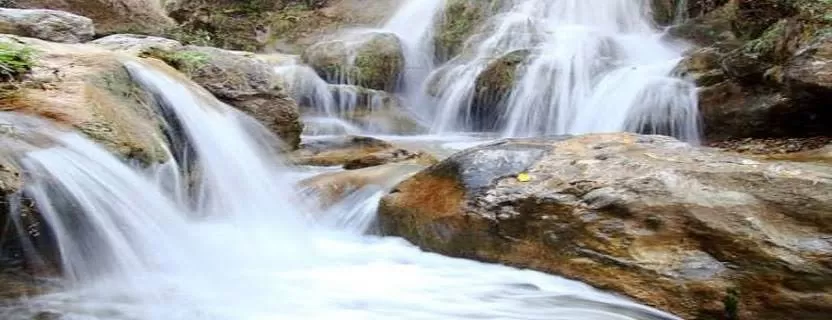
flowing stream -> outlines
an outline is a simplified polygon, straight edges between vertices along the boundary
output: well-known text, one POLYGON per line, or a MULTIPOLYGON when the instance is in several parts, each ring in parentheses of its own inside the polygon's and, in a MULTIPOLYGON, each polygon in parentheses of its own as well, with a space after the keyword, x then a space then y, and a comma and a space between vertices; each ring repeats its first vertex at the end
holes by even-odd
MULTIPOLYGON (((0 319, 137 320, 394 319, 436 319, 657 320, 678 318, 574 281, 530 271, 425 253, 402 239, 373 235, 373 221, 384 187, 362 188, 324 211, 295 185, 302 179, 333 168, 302 168, 282 164, 275 137, 257 122, 222 103, 182 77, 135 60, 126 65, 135 81, 154 95, 167 128, 170 162, 149 167, 122 161, 79 134, 53 127, 46 121, 12 113, 0 113, 0 121, 15 126, 15 136, 0 136, 0 146, 25 170, 26 195, 34 199, 58 246, 64 277, 51 292, 0 305, 0 319)), ((433 148, 443 155, 501 136, 536 136, 606 131, 634 131, 667 134, 695 142, 698 137, 695 86, 673 72, 686 45, 669 41, 650 21, 647 0, 522 0, 482 1, 492 3, 459 55, 443 62, 435 56, 434 28, 445 13, 446 0, 410 0, 379 30, 361 31, 394 33, 402 43, 407 68, 395 93, 371 90, 351 85, 328 83, 295 56, 274 64, 274 70, 304 110, 307 137, 367 133, 421 148, 433 148), (485 105, 476 97, 478 77, 502 56, 521 53, 523 62, 508 92, 485 105)))
POLYGON ((150 169, 124 163, 79 134, 53 129, 44 121, 4 112, 1 120, 16 125, 16 139, 2 139, 5 148, 15 150, 27 174, 27 194, 34 198, 47 223, 51 226, 63 257, 62 264, 66 276, 59 290, 0 308, 0 319, 26 319, 47 315, 73 320, 102 319, 158 320, 173 319, 550 319, 676 319, 671 316, 597 290, 580 283, 548 275, 426 253, 400 239, 379 237, 367 234, 382 189, 346 199, 337 218, 341 223, 321 223, 313 217, 320 213, 302 201, 292 183, 305 173, 280 165, 269 132, 254 121, 209 96, 203 90, 141 63, 131 62, 127 65, 138 82, 157 95, 175 134, 181 135, 180 150, 170 150, 173 159, 186 159, 201 173, 188 185, 177 160, 150 169))

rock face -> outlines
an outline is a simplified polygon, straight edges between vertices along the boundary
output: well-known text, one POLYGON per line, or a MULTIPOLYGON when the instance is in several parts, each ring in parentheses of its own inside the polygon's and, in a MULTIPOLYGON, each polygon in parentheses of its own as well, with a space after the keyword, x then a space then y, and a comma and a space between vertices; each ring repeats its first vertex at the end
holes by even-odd
POLYGON ((668 137, 627 134, 600 134, 564 138, 509 140, 464 151, 415 175, 399 185, 382 200, 379 212, 383 233, 401 236, 429 250, 453 256, 483 260, 534 269, 584 281, 599 288, 618 292, 689 319, 827 319, 832 307, 832 167, 800 163, 760 162, 691 146, 668 137))
POLYGON ((293 153, 290 158, 293 163, 299 165, 328 166, 342 166, 348 170, 358 169, 390 163, 405 161, 426 164, 432 164, 436 162, 435 158, 422 152, 414 152, 399 148, 385 141, 369 137, 351 136, 314 140, 304 144, 301 149, 293 153))
POLYGON ((321 42, 310 47, 303 53, 303 61, 314 68, 317 73, 329 83, 338 84, 351 84, 377 90, 394 91, 404 67, 404 58, 401 44, 398 38, 392 33, 385 33, 374 32, 350 35, 344 40, 336 40, 321 42))
POLYGON ((0 8, 0 33, 12 34, 27 37, 37 38, 53 42, 74 43, 85 42, 91 40, 94 34, 94 30, 93 21, 85 17, 66 12, 53 10, 44 10, 10 9, 0 8))
POLYGON ((297 103, 284 92, 270 65, 258 59, 251 53, 226 50, 208 47, 189 46, 177 47, 172 50, 159 50, 149 53, 150 56, 157 57, 191 77, 193 81, 202 86, 222 101, 252 116, 280 137, 289 149, 296 149, 299 144, 302 127, 300 122, 297 103))
POLYGON ((160 6, 161 1, 153 0, 13 0, 14 7, 19 8, 40 9, 38 8, 66 11, 87 17, 93 20, 98 34, 128 33, 132 32, 139 33, 160 34, 175 27, 174 23, 165 13, 160 6))
POLYGON ((832 25, 824 13, 832 9, 832 3, 817 1, 790 1, 768 0, 755 1, 723 0, 689 1, 692 19, 670 31, 672 35, 692 40, 703 47, 690 52, 690 56, 680 67, 696 78, 700 86, 700 107, 704 120, 705 132, 709 140, 748 137, 796 137, 832 134, 832 127, 827 125, 832 119, 832 111, 825 105, 832 93, 828 74, 832 74, 832 66, 829 62, 832 40, 828 35, 832 25))

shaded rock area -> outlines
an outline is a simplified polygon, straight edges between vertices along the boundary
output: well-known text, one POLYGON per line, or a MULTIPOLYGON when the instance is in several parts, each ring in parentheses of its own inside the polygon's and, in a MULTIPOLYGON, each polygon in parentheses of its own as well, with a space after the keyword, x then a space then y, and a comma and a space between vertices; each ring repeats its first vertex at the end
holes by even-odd
POLYGON ((349 170, 365 168, 390 163, 405 161, 424 164, 431 164, 437 162, 435 158, 423 152, 414 152, 399 148, 385 141, 369 137, 351 136, 344 137, 324 138, 305 142, 300 149, 290 155, 290 161, 295 164, 300 165, 327 166, 341 166, 345 169, 349 170))
POLYGON ((375 32, 349 34, 345 39, 320 42, 307 48, 303 55, 303 61, 311 66, 327 82, 335 84, 350 84, 378 90, 391 91, 395 90, 404 68, 404 58, 402 46, 397 36, 391 33, 375 32))
POLYGON ((530 54, 530 50, 517 50, 506 54, 491 62, 479 75, 476 80, 474 96, 472 101, 470 115, 474 120, 474 129, 478 131, 488 131, 499 127, 500 117, 506 113, 506 107, 508 98, 515 84, 521 77, 527 59, 530 54))
POLYGON ((463 151, 407 179, 381 200, 379 218, 384 234, 401 236, 426 249, 449 255, 529 268, 583 281, 599 288, 620 293, 688 319, 827 319, 832 309, 832 167, 801 163, 758 161, 705 148, 696 148, 668 137, 627 134, 599 134, 573 137, 507 140, 463 151))
POLYGON ((832 95, 828 74, 832 74, 832 39, 829 35, 832 25, 826 14, 832 9, 832 4, 824 1, 787 1, 771 0, 751 1, 729 0, 719 1, 688 1, 691 19, 670 29, 671 35, 690 40, 702 46, 691 51, 679 67, 697 80, 700 89, 700 107, 704 122, 706 138, 711 141, 750 137, 756 138, 830 136, 832 129, 828 124, 832 119, 832 109, 826 107, 826 102, 832 95))
POLYGON ((10 1, 13 7, 31 9, 48 9, 64 11, 90 18, 94 22, 97 35, 107 35, 117 33, 163 34, 176 27, 174 21, 168 17, 160 5, 162 1, 154 0, 16 0, 10 1))
POLYGON ((10 9, 0 8, 0 33, 11 34, 27 37, 37 38, 49 41, 68 43, 77 43, 92 40, 94 33, 93 21, 88 18, 63 11, 36 9, 31 10, 25 9, 10 9))
MULTIPOLYGON (((277 135, 286 144, 286 148, 292 150, 298 147, 303 126, 300 121, 297 103, 283 90, 281 82, 273 72, 271 66, 251 53, 238 51, 232 51, 209 47, 189 46, 179 46, 163 41, 163 46, 156 45, 155 50, 151 50, 144 55, 158 58, 187 75, 196 83, 205 88, 220 100, 250 115, 277 135)), ((157 39, 145 39, 145 43, 157 44, 161 42, 157 39)))

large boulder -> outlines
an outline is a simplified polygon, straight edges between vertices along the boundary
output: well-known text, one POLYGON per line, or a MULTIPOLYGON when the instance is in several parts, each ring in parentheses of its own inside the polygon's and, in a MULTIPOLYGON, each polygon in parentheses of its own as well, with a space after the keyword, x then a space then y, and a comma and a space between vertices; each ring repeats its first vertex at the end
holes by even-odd
POLYGON ((49 9, 69 12, 93 19, 97 34, 131 33, 162 34, 175 27, 175 23, 165 14, 160 5, 163 1, 153 0, 13 0, 13 6, 17 8, 38 9, 49 9))
POLYGON ((147 55, 158 58, 186 74, 195 82, 206 89, 222 101, 252 116, 282 139, 288 149, 296 149, 300 142, 300 135, 302 131, 297 103, 283 90, 282 85, 269 64, 246 52, 232 51, 208 47, 190 46, 177 47, 173 46, 172 50, 151 50, 147 55))
POLYGON ((91 40, 94 35, 94 30, 93 21, 88 18, 67 12, 52 10, 36 9, 38 10, 20 9, 12 9, 0 8, 0 33, 11 34, 27 37, 37 38, 53 42, 74 43, 85 42, 91 40))
POLYGON ((827 319, 832 308, 832 167, 813 164, 757 161, 689 145, 667 137, 620 133, 557 138, 507 140, 463 151, 401 183, 382 199, 378 215, 384 234, 401 236, 426 249, 449 255, 533 269, 580 280, 603 289, 617 292, 688 319, 827 319))
POLYGON ((347 35, 342 39, 320 42, 307 48, 303 55, 303 61, 314 68, 317 73, 329 83, 340 84, 352 84, 372 89, 390 91, 395 90, 404 68, 404 58, 402 46, 396 34, 380 32, 361 32, 347 35))

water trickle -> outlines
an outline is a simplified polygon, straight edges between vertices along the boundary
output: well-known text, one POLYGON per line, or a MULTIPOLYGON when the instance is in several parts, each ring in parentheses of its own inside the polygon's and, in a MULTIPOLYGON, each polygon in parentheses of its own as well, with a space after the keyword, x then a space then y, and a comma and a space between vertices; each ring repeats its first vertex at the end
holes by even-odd
POLYGON ((182 138, 195 155, 196 176, 182 176, 175 156, 170 163, 144 167, 124 162, 78 134, 55 129, 43 121, 9 113, 0 113, 1 120, 21 129, 16 137, 0 136, 3 149, 12 153, 26 173, 28 193, 54 232, 68 278, 63 289, 0 307, 0 318, 14 320, 30 319, 47 313, 74 320, 157 320, 218 319, 241 320, 288 319, 557 319, 656 320, 677 318, 578 283, 540 273, 428 254, 401 240, 366 235, 382 190, 363 189, 339 207, 352 209, 323 213, 303 204, 293 186, 299 174, 281 165, 279 156, 274 152, 273 136, 252 120, 221 103, 180 76, 167 74, 148 65, 132 62, 126 65, 135 79, 157 96, 162 108, 170 110, 168 122, 178 124, 182 138), (170 192, 185 189, 183 181, 194 181, 196 192, 170 192), (315 224, 307 217, 324 214, 328 223, 315 224))

